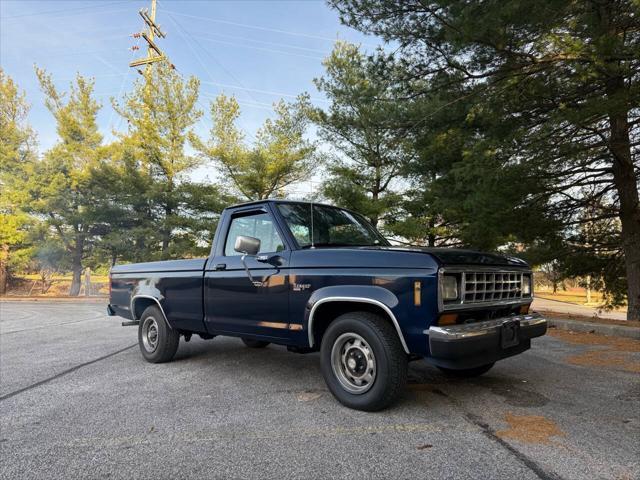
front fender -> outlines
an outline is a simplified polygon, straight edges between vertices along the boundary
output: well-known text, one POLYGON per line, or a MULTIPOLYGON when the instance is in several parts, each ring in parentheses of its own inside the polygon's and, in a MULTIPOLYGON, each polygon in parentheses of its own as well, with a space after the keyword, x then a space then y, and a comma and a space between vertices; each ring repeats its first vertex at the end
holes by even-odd
POLYGON ((309 347, 313 347, 315 342, 314 333, 314 315, 318 307, 324 303, 333 302, 348 302, 374 304, 384 310, 395 328, 404 350, 409 353, 402 331, 393 310, 399 303, 398 298, 391 291, 379 286, 361 285, 346 286, 342 285, 335 286, 323 287, 313 292, 308 301, 305 310, 305 323, 307 326, 309 347))

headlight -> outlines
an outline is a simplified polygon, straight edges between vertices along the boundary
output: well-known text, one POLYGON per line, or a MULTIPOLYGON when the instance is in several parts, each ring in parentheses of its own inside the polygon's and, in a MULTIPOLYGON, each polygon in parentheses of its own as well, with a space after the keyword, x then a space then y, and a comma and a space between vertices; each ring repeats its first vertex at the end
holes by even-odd
POLYGON ((445 301, 458 299, 458 282, 456 277, 451 275, 444 275, 442 278, 442 294, 444 302, 445 301))
POLYGON ((531 276, 529 275, 523 275, 522 280, 522 292, 523 296, 530 296, 531 294, 531 276))

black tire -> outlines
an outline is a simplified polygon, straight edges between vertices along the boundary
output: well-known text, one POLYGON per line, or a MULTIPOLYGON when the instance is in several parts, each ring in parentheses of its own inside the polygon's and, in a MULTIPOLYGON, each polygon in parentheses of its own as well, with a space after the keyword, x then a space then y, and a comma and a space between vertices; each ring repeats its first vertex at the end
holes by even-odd
POLYGON ((270 342, 251 339, 246 338, 242 338, 241 340, 247 347, 256 349, 263 348, 264 348, 270 344, 270 342))
POLYGON ((180 337, 179 333, 168 326, 160 309, 156 306, 150 306, 145 310, 140 318, 140 322, 138 332, 138 340, 140 349, 143 357, 150 363, 161 363, 171 361, 178 349, 180 337), (155 330, 155 343, 152 341, 155 330))
MULTIPOLYGON (((407 381, 407 367, 408 359, 394 327, 386 320, 377 315, 367 312, 351 312, 342 315, 334 320, 329 326, 323 336, 320 351, 322 372, 328 388, 338 401, 349 408, 366 411, 376 411, 384 409, 396 401, 403 392, 407 381), (358 368, 365 375, 371 372, 376 372, 371 382, 358 386, 348 379, 345 373, 350 368, 355 368, 350 372, 356 372, 358 368), (366 352, 372 352, 375 368, 364 360, 366 352), (352 392, 347 389, 361 388, 366 389, 360 392, 352 392), (351 357, 353 358, 352 367, 348 367, 351 357), (334 364, 334 352, 338 361, 334 364), (350 338, 355 342, 350 344, 350 338), (360 337, 360 341, 354 337, 360 337)), ((359 376, 361 382, 364 376, 359 376)))
POLYGON ((490 363, 482 366, 466 369, 451 369, 443 367, 437 366, 446 376, 454 378, 470 378, 477 377, 489 371, 496 363, 490 363))

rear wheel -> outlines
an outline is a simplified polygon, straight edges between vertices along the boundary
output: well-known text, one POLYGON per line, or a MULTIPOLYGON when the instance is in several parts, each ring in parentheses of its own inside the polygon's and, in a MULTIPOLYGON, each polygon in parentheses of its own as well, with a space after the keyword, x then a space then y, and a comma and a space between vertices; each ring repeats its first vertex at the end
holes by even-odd
POLYGON ((252 339, 242 338, 243 343, 248 347, 257 349, 260 348, 264 348, 270 344, 270 342, 256 340, 252 339))
POLYGON ((471 378, 479 376, 489 371, 496 363, 490 363, 482 366, 466 369, 451 369, 443 367, 438 366, 439 369, 447 376, 455 378, 471 378))
POLYGON ((149 306, 143 313, 140 320, 138 335, 139 346, 144 359, 151 363, 160 363, 170 361, 174 356, 178 348, 180 336, 178 332, 172 329, 168 326, 160 309, 156 306, 149 306))
POLYGON ((374 411, 384 409, 400 397, 407 380, 407 356, 403 349, 395 329, 384 319, 377 315, 367 312, 352 312, 340 316, 330 324, 322 339, 321 348, 321 367, 327 386, 336 399, 349 408, 368 411, 374 411))

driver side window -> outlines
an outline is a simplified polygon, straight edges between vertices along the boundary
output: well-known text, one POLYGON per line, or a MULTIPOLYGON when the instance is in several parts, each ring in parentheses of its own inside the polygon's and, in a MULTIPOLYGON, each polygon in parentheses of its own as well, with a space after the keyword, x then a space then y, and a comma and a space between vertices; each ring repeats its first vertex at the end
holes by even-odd
POLYGON ((224 252, 224 256, 239 256, 242 254, 234 250, 235 243, 237 236, 249 236, 261 240, 260 253, 273 252, 279 252, 284 250, 284 245, 278 233, 275 225, 269 214, 265 213, 258 213, 250 215, 240 216, 232 218, 225 245, 224 252))

